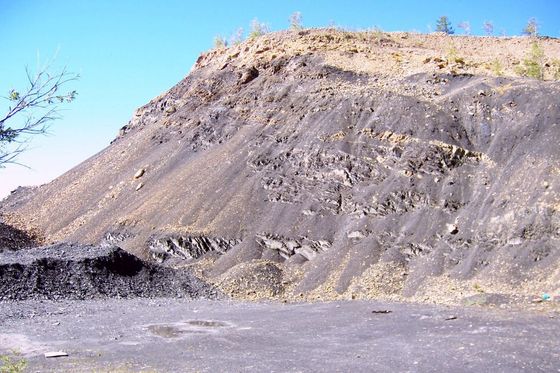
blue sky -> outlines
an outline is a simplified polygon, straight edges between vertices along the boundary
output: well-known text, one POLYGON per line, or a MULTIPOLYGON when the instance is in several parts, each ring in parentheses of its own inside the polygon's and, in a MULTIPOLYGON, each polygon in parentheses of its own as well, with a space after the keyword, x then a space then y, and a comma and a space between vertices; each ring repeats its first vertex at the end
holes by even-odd
MULTIPOLYGON (((56 56, 51 66, 52 71, 67 66, 69 70, 80 74, 81 78, 68 87, 78 91, 79 95, 76 101, 65 107, 62 119, 52 124, 49 136, 32 138, 27 151, 18 160, 29 167, 9 166, 0 170, 0 198, 19 185, 32 185, 47 182, 107 146, 135 109, 171 87, 186 75, 200 53, 212 47, 213 37, 219 34, 227 37, 240 27, 247 30, 253 17, 267 23, 273 31, 288 28, 288 16, 295 11, 301 11, 305 27, 320 27, 332 24, 352 29, 363 29, 377 26, 388 31, 408 31, 429 32, 435 28, 436 18, 447 15, 458 33, 457 22, 470 21, 473 34, 482 34, 482 25, 485 20, 493 21, 496 34, 518 35, 529 18, 534 17, 539 21, 541 35, 560 37, 560 0, 510 1, 450 1, 350 1, 219 1, 63 0, 26 1, 0 0, 0 41, 2 48, 0 63, 0 94, 4 96, 11 88, 22 89, 25 83, 25 66, 32 68, 56 56)), ((4 103, 0 103, 0 111, 6 109, 4 103)))

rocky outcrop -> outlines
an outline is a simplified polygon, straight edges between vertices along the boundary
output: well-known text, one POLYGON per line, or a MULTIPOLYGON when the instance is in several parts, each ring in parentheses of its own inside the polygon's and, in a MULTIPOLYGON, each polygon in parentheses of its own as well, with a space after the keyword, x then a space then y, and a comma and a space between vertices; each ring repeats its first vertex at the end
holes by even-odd
POLYGON ((220 255, 224 254, 239 242, 239 240, 233 239, 207 237, 203 236, 181 236, 175 235, 173 236, 168 236, 153 238, 148 241, 148 248, 151 256, 159 262, 163 262, 170 257, 176 257, 187 260, 192 259, 200 259, 204 254, 211 253, 220 255))
POLYGON ((319 254, 329 249, 332 243, 324 240, 313 240, 306 237, 291 239, 272 234, 265 234, 256 234, 256 240, 263 249, 275 251, 284 259, 288 259, 295 255, 304 260, 312 260, 319 254))

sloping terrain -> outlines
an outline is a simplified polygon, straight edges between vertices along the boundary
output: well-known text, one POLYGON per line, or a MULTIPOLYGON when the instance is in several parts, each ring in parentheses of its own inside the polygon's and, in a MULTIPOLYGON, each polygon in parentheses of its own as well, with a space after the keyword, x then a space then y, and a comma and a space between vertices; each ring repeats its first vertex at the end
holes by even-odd
MULTIPOLYGON (((559 291, 560 275, 560 83, 514 77, 533 41, 528 38, 481 38, 434 35, 354 33, 329 30, 269 34, 227 49, 215 50, 201 56, 188 76, 167 92, 139 109, 109 147, 49 184, 33 190, 16 192, 1 204, 5 220, 22 229, 34 229, 52 243, 58 240, 94 244, 104 242, 117 245, 135 254, 192 269, 227 292, 240 297, 354 298, 399 297, 443 302, 454 301, 479 292, 524 295, 559 291)), ((560 59, 560 42, 552 39, 540 39, 545 79, 553 76, 554 59, 560 59)))

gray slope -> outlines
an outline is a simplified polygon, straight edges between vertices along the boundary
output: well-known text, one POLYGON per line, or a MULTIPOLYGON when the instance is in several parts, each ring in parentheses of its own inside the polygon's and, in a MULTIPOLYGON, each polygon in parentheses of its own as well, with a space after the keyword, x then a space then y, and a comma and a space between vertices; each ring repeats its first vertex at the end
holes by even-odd
POLYGON ((200 66, 171 90, 140 109, 113 145, 25 199, 16 195, 4 203, 3 211, 16 215, 51 239, 98 243, 106 238, 132 252, 147 257, 154 242, 188 242, 184 248, 170 243, 166 250, 190 259, 211 250, 217 259, 206 274, 216 278, 241 263, 260 258, 278 263, 287 273, 296 267, 304 276, 295 280, 295 293, 310 291, 328 283, 329 291, 373 295, 380 293, 416 294, 430 276, 479 282, 494 292, 521 292, 554 291, 559 279, 560 206, 559 202, 560 118, 558 83, 452 74, 417 74, 402 78, 386 78, 336 69, 312 53, 254 63, 258 74, 248 66, 236 66, 234 60, 219 67, 215 65, 200 66), (365 285, 389 262, 396 284, 372 289, 365 285), (139 168, 147 170, 140 179, 132 178, 139 168))

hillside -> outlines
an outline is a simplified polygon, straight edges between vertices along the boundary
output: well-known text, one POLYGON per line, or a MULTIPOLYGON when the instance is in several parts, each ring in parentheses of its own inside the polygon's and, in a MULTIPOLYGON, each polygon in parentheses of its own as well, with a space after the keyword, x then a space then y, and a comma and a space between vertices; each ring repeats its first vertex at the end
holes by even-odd
POLYGON ((186 79, 137 110, 109 147, 47 185, 14 193, 0 204, 4 219, 17 228, 33 232, 47 242, 112 243, 145 258, 153 258, 173 266, 188 266, 229 294, 245 298, 278 297, 302 299, 361 298, 383 297, 452 303, 480 293, 526 298, 545 292, 558 293, 560 280, 560 83, 553 80, 560 57, 560 41, 540 38, 545 81, 518 77, 533 41, 528 38, 496 38, 325 30, 271 33, 232 47, 202 54, 186 79))

